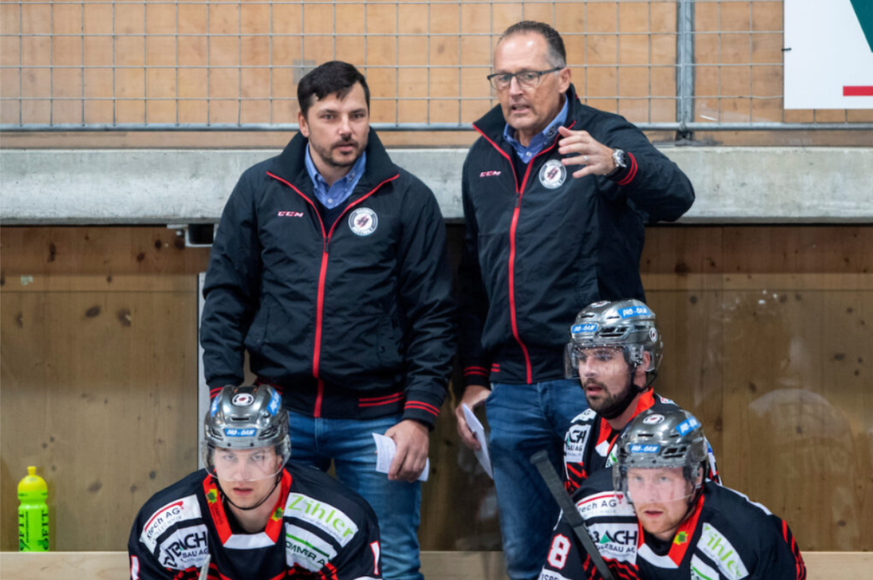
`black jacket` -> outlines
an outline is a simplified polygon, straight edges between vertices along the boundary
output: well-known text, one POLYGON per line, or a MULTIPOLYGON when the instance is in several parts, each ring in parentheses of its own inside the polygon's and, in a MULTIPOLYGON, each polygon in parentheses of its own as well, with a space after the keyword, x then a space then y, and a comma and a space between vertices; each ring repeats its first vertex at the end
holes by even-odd
POLYGON ((596 300, 645 299, 638 268, 644 241, 644 223, 679 218, 691 205, 695 196, 689 180, 675 164, 658 151, 636 127, 621 117, 580 104, 572 84, 568 91, 569 107, 566 127, 588 131, 599 143, 628 152, 629 168, 615 180, 597 175, 574 179, 571 174, 580 167, 561 167, 555 138, 516 175, 514 164, 520 163, 514 150, 503 138, 505 122, 499 105, 473 125, 481 135, 471 148, 464 165, 462 186, 466 229, 465 247, 460 269, 461 291, 461 342, 459 351, 466 383, 486 385, 490 382, 533 383, 563 378, 563 349, 576 313, 596 300))
POLYGON ((289 409, 316 417, 373 418, 403 411, 403 419, 416 419, 432 427, 444 400, 454 347, 454 307, 451 297, 451 273, 446 249, 445 228, 435 196, 419 179, 394 165, 373 130, 369 134, 366 169, 341 215, 328 231, 323 224, 303 157, 308 141, 298 133, 279 156, 253 166, 242 175, 224 210, 212 250, 204 291, 206 302, 200 329, 207 383, 213 391, 224 385, 242 383, 244 348, 249 351, 251 369, 263 381, 278 386, 289 409))

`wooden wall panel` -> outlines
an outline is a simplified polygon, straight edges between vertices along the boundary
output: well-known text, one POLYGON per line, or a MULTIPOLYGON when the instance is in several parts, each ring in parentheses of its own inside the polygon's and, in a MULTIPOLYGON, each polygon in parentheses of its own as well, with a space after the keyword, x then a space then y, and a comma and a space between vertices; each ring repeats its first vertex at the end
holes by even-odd
POLYGON ((2 332, 2 486, 2 550, 16 549, 15 487, 29 465, 36 465, 50 487, 53 550, 87 550, 97 546, 122 550, 134 515, 149 496, 197 467, 196 382, 195 278, 187 276, 187 288, 178 292, 3 291, 0 324, 2 332))
MULTIPOLYGON (((873 411, 870 345, 873 310, 873 227, 834 227, 669 227, 650 228, 641 267, 649 301, 661 321, 666 352, 656 387, 702 418, 726 483, 788 519, 803 550, 872 550, 873 544, 863 530, 873 526, 873 411)), ((85 228, 2 228, 2 275, 0 279, 0 374, 2 461, 0 549, 14 549, 14 487, 29 463, 38 463, 52 486, 57 547, 72 550, 122 550, 133 513, 151 492, 188 472, 196 464, 195 337, 194 275, 207 267, 208 250, 179 247, 174 232, 163 228, 93 227, 85 228), (118 517, 98 520, 89 515, 97 499, 101 507, 109 505, 118 517), (127 433, 123 446, 109 435, 120 429, 127 433), (73 525, 89 530, 89 536, 71 532, 73 525)), ((500 548, 494 488, 469 451, 459 445, 451 412, 456 400, 447 400, 431 442, 432 480, 424 486, 421 540, 427 550, 487 550, 500 548)), ((463 227, 449 226, 450 253, 457 264, 463 227)))

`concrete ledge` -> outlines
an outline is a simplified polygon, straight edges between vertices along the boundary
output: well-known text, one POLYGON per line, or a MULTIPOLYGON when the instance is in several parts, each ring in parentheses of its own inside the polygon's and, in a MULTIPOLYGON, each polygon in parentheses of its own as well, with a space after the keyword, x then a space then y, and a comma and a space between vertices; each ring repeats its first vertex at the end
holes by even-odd
MULTIPOLYGON (((0 556, 0 577, 18 580, 122 580, 129 578, 129 568, 127 552, 64 552, 30 553, 4 552, 0 556)), ((422 572, 428 580, 506 580, 506 575, 502 552, 421 552, 422 572)), ((810 552, 802 554, 808 568, 808 580, 873 580, 873 554, 865 552, 810 552)))
MULTIPOLYGON (((1 150, 0 155, 0 176, 3 193, 0 203, 0 223, 7 225, 63 224, 156 224, 216 222, 238 177, 244 169, 278 152, 257 150, 1 150)), ((696 187, 697 201, 682 223, 873 223, 873 148, 668 148, 663 151, 685 170, 696 187)), ((446 220, 463 219, 460 196, 460 173, 467 149, 392 149, 394 161, 421 177, 435 192, 446 220)))

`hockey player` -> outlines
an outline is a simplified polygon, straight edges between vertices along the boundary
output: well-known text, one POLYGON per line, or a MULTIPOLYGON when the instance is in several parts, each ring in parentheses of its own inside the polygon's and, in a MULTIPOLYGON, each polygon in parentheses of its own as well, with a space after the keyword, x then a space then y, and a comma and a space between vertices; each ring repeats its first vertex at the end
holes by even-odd
POLYGON ((226 386, 214 400, 205 419, 203 457, 206 467, 154 495, 140 511, 134 523, 128 545, 131 580, 173 579, 178 580, 196 579, 209 558, 208 578, 217 580, 272 579, 298 574, 322 580, 380 579, 380 550, 378 522, 370 506, 359 496, 317 469, 286 463, 290 454, 287 413, 278 394, 271 386, 226 386))
MULTIPOLYGON (((564 439, 565 488, 572 494, 590 474, 613 465, 615 443, 620 433, 635 416, 650 408, 658 410, 676 407, 675 403, 655 393, 651 386, 662 358, 662 343, 655 314, 648 306, 638 300, 631 299, 615 302, 596 302, 583 309, 577 316, 565 354, 565 369, 567 378, 578 377, 589 405, 588 409, 573 419, 564 439)), ((719 482, 714 456, 707 443, 711 465, 710 474, 719 482)))
MULTIPOLYGON (((805 564, 787 523, 741 494, 708 480, 705 475, 709 467, 707 445, 701 424, 691 414, 676 407, 660 411, 652 409, 644 411, 629 424, 617 443, 617 462, 611 470, 602 470, 584 482, 573 499, 597 548, 616 578, 663 580, 802 580, 806 578, 805 564)), ((599 575, 568 525, 562 519, 554 532, 549 554, 539 579, 601 580, 599 575)))

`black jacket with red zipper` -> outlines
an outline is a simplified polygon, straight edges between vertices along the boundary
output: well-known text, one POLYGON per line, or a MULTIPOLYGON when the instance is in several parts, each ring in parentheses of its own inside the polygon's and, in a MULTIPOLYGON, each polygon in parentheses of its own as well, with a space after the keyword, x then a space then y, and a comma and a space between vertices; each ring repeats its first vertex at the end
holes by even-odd
POLYGON ((288 409, 315 417, 368 419, 403 412, 403 419, 414 419, 433 427, 445 396, 455 342, 455 317, 444 224, 435 196, 419 179, 393 164, 374 131, 369 132, 366 167, 342 214, 329 229, 323 223, 303 157, 308 141, 298 133, 280 155, 249 168, 241 177, 224 210, 211 253, 204 290, 205 304, 201 324, 201 342, 207 382, 213 392, 225 385, 243 382, 244 347, 249 352, 251 369, 262 381, 278 386, 288 409), (374 219, 375 231, 353 227, 350 220, 358 209, 374 219))
POLYGON ((679 218, 694 203, 693 185, 679 168, 652 145, 641 131, 621 117, 580 104, 572 84, 566 94, 570 104, 565 125, 572 130, 586 130, 598 143, 627 152, 628 169, 612 179, 602 176, 571 177, 580 166, 567 166, 562 177, 556 137, 516 175, 517 154, 503 138, 505 122, 499 105, 473 124, 481 136, 470 149, 463 169, 462 190, 466 229, 465 244, 459 274, 461 282, 461 337, 459 352, 466 383, 488 386, 489 382, 528 384, 563 378, 563 349, 576 313, 596 300, 645 299, 639 272, 645 223, 679 218))

